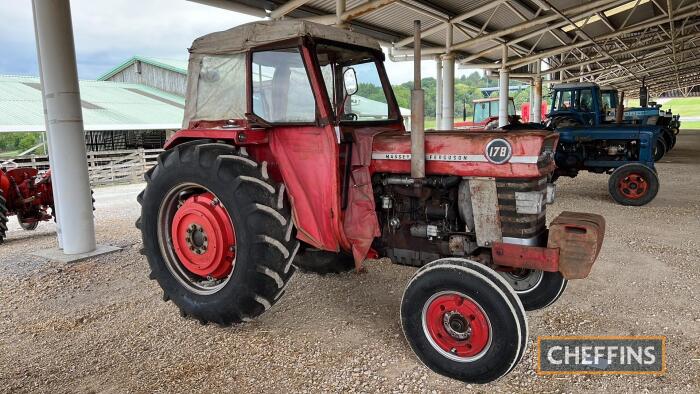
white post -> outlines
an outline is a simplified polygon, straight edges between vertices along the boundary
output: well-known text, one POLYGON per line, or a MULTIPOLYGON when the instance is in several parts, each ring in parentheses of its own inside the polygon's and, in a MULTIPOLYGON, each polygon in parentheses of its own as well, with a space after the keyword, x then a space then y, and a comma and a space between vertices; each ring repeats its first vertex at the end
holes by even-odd
MULTIPOLYGON (((528 116, 529 122, 532 122, 533 117, 533 113, 534 91, 534 77, 531 81, 529 91, 529 96, 528 101, 529 107, 528 116)), ((534 74, 534 64, 530 64, 528 67, 528 70, 530 74, 534 74)), ((521 118, 523 115, 525 114, 521 114, 521 118)))
POLYGON ((446 32, 446 45, 447 53, 442 55, 443 69, 443 76, 442 80, 443 84, 442 95, 442 123, 440 129, 445 130, 450 130, 454 128, 454 108, 455 64, 455 57, 451 52, 453 32, 453 25, 449 23, 446 32))
POLYGON ((508 53, 508 49, 505 43, 502 47, 502 68, 500 69, 499 88, 499 128, 508 125, 509 86, 509 75, 508 70, 505 65, 507 61, 508 53))
POLYGON ((69 0, 57 0, 49 1, 33 0, 33 7, 42 90, 47 124, 47 132, 52 158, 52 184, 59 192, 54 194, 61 231, 62 246, 65 254, 75 254, 91 252, 96 248, 91 195, 89 182, 81 107, 69 0))
POLYGON ((436 101, 436 118, 435 125, 438 130, 442 128, 442 105, 443 83, 443 68, 442 59, 438 56, 436 59, 436 95, 435 93, 436 101))
POLYGON ((533 88, 534 94, 533 98, 532 107, 533 116, 532 117, 532 122, 536 123, 540 123, 541 121, 542 86, 541 63, 542 62, 538 60, 535 64, 535 74, 533 88))

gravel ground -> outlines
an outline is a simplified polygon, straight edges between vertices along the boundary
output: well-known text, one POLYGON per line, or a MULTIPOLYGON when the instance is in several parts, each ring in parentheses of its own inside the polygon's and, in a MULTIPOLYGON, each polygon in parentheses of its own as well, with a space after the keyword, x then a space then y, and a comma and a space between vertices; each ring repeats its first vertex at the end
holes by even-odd
POLYGON ((96 221, 98 242, 123 247, 121 252, 72 264, 51 263, 29 255, 28 251, 55 245, 54 225, 44 223, 33 233, 22 232, 14 221, 5 244, 0 249, 0 392, 320 392, 450 392, 467 390, 506 392, 641 392, 645 391, 700 392, 700 271, 697 267, 700 244, 700 133, 681 134, 676 149, 657 166, 663 186, 654 202, 642 208, 614 205, 607 193, 607 176, 587 174, 559 181, 557 201, 547 212, 550 220, 564 209, 604 214, 608 224, 604 248, 588 280, 572 281, 561 300, 545 310, 529 313, 530 345, 522 363, 506 377, 487 386, 467 385, 434 374, 420 364, 404 340, 398 319, 401 292, 414 270, 384 260, 368 262, 368 273, 321 277, 297 273, 280 303, 252 323, 232 328, 209 327, 180 317, 174 304, 162 302, 159 286, 147 278, 147 263, 139 253, 140 235, 132 225, 140 212, 134 198, 144 185, 110 187, 96 190, 96 221), (534 371, 536 360, 534 347, 538 335, 667 335, 668 373, 664 376, 584 376, 538 377, 534 371))

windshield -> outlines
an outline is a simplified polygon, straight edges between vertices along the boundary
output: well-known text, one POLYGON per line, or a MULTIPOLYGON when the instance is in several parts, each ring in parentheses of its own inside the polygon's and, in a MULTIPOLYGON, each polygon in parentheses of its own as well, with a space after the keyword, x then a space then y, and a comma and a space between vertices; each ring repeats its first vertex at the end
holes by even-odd
MULTIPOLYGON (((500 104, 498 100, 493 100, 489 101, 478 102, 474 103, 474 123, 481 123, 485 120, 492 117, 499 117, 499 106, 500 104)), ((508 108, 508 115, 512 116, 516 114, 514 100, 510 97, 508 108)))
POLYGON ((317 56, 329 98, 336 116, 340 116, 342 122, 357 122, 396 119, 398 115, 392 110, 386 88, 382 81, 377 63, 377 56, 369 50, 350 49, 330 44, 318 44, 316 48, 317 56), (348 68, 353 68, 356 74, 358 90, 353 96, 347 96, 344 87, 343 74, 348 68))

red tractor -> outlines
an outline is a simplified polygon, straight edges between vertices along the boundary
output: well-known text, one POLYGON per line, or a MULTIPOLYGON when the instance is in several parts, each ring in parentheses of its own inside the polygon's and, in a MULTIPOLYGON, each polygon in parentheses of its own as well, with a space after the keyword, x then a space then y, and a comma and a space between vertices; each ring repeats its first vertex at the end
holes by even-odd
POLYGON ((8 217, 16 214, 20 226, 25 230, 35 230, 40 221, 47 221, 53 218, 54 207, 50 171, 38 176, 38 170, 33 168, 16 168, 8 170, 0 169, 0 244, 6 236, 8 217), (51 208, 51 213, 47 212, 51 208))
MULTIPOLYGON (((454 129, 464 129, 472 131, 485 130, 494 130, 498 128, 499 108, 499 97, 490 97, 492 98, 479 99, 473 100, 473 116, 472 121, 466 121, 466 109, 464 112, 463 122, 455 122, 454 129)), ((509 124, 514 124, 519 122, 520 118, 516 113, 515 108, 514 99, 509 96, 508 111, 509 124)))
POLYGON ((424 136, 424 145, 411 144, 412 134, 406 131, 383 65, 383 54, 377 42, 361 34, 297 20, 257 22, 200 37, 191 46, 184 128, 169 139, 157 165, 146 173, 147 186, 137 199, 143 206, 138 223, 152 278, 162 287, 164 300, 172 300, 184 316, 225 326, 250 321, 279 301, 297 268, 323 273, 361 269, 365 258, 389 257, 396 263, 420 267, 404 292, 400 310, 401 323, 408 342, 423 363, 440 374, 468 382, 488 383, 509 372, 522 358, 529 340, 525 311, 547 307, 561 296, 569 280, 588 276, 603 241, 604 219, 598 215, 564 212, 546 229, 546 206, 554 199, 554 188, 547 180, 554 170, 553 152, 559 135, 546 129, 466 133, 459 131, 414 132, 412 137, 424 136), (369 88, 383 93, 387 113, 367 120, 353 112, 350 96, 369 88), (411 176, 422 169, 426 175, 411 176))

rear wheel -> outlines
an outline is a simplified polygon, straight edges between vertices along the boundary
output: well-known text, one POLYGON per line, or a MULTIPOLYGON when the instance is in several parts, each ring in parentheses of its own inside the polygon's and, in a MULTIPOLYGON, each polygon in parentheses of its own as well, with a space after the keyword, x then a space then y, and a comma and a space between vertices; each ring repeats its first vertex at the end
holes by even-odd
POLYGON ((508 373, 521 359, 527 343, 527 321, 521 303, 505 281, 493 270, 468 260, 447 258, 432 262, 421 268, 409 283, 404 293, 401 306, 401 322, 407 340, 419 359, 430 369, 442 375, 470 383, 485 383, 493 381, 508 373))
POLYGON ((659 186, 659 181, 655 172, 648 167, 641 164, 631 163, 622 166, 613 171, 609 179, 609 193, 615 201, 623 205, 638 206, 645 205, 654 199, 658 192, 659 186))
POLYGON ((7 203, 2 191, 0 189, 0 243, 2 243, 6 237, 6 232, 8 228, 7 226, 8 218, 8 214, 7 203))
POLYGON ((654 159, 655 162, 660 160, 665 154, 667 150, 667 146, 665 141, 663 137, 658 137, 655 144, 654 145, 654 149, 653 153, 654 159))
POLYGON ((225 325, 249 320, 269 309, 281 296, 295 269, 291 264, 300 244, 295 238, 289 207, 283 195, 284 187, 278 187, 268 178, 264 167, 229 145, 197 141, 178 146, 160 155, 158 165, 146 174, 147 187, 139 197, 143 213, 136 226, 141 229, 144 248, 151 270, 151 279, 155 279, 163 289, 165 301, 171 300, 180 308, 182 315, 194 317, 203 323, 212 322, 225 325))
POLYGON ((345 252, 335 253, 312 248, 306 248, 295 257, 294 263, 298 269, 304 272, 310 272, 323 275, 328 274, 336 274, 351 271, 354 267, 354 261, 353 256, 345 252))
POLYGON ((568 282, 559 272, 545 272, 540 270, 520 269, 516 269, 512 271, 499 273, 508 283, 513 289, 520 299, 526 311, 530 311, 544 308, 554 303, 560 298, 564 291, 568 282))

